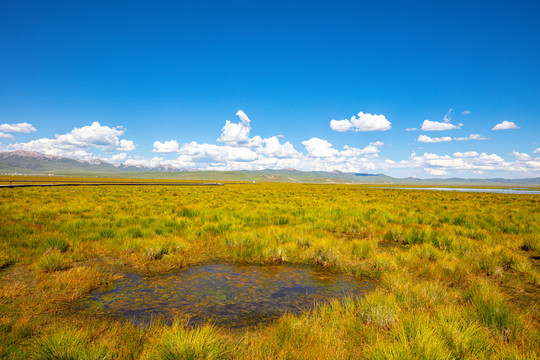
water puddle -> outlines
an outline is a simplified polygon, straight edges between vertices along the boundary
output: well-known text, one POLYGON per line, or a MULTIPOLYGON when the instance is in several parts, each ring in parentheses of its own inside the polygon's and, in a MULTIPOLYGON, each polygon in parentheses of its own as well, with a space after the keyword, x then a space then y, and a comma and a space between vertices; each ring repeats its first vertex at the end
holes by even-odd
POLYGON ((193 267, 172 273, 149 276, 129 274, 119 282, 114 289, 92 293, 84 302, 83 306, 93 314, 120 317, 137 324, 146 324, 157 318, 169 323, 176 317, 187 319, 189 326, 195 326, 204 322, 209 322, 222 326, 237 328, 254 325, 275 319, 287 312, 299 313, 313 307, 316 302, 322 302, 337 298, 341 299, 351 295, 360 296, 374 288, 375 284, 370 281, 361 281, 349 275, 332 273, 320 268, 278 265, 252 266, 220 264, 193 267))

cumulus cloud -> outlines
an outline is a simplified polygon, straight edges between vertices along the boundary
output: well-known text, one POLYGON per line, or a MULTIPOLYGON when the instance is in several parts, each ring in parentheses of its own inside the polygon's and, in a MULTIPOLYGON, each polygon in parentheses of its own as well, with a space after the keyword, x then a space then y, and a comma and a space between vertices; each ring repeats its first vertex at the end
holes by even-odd
POLYGON ((179 150, 179 143, 175 140, 171 140, 169 141, 161 142, 159 141, 155 141, 153 145, 154 147, 152 151, 154 152, 161 153, 177 153, 179 150))
POLYGON ((121 127, 111 127, 99 125, 99 122, 94 122, 89 126, 84 126, 80 128, 75 128, 69 133, 60 135, 56 134, 54 139, 46 138, 39 139, 24 143, 17 143, 7 146, 11 150, 17 150, 36 151, 50 155, 72 157, 82 159, 88 159, 94 157, 90 151, 93 148, 110 153, 117 151, 131 151, 135 149, 135 145, 133 141, 120 139, 125 130, 121 127))
MULTIPOLYGON (((218 142, 223 142, 227 145, 232 146, 237 146, 254 145, 252 140, 250 141, 249 137, 251 129, 250 124, 251 122, 247 115, 241 110, 240 110, 235 114, 240 118, 240 122, 236 123, 232 123, 231 121, 227 120, 222 130, 220 138, 219 137, 218 142)), ((258 137, 255 142, 260 146, 260 138, 258 137)))
POLYGON ((514 151, 510 154, 513 156, 518 160, 527 161, 532 159, 532 157, 526 153, 520 153, 515 150, 512 150, 514 151))
POLYGON ((540 148, 538 148, 534 150, 533 153, 534 154, 540 154, 540 148))
POLYGON ((418 142, 427 143, 432 143, 447 142, 452 141, 452 138, 448 136, 444 137, 430 137, 426 135, 419 135, 417 139, 418 142))
POLYGON ((416 131, 418 129, 416 128, 406 128, 407 133, 408 132, 412 131, 416 131))
POLYGON ((127 155, 124 151, 124 153, 115 154, 109 157, 107 157, 101 158, 101 160, 112 163, 120 163, 127 159, 127 155))
POLYGON ((13 132, 28 133, 36 131, 36 128, 30 124, 26 122, 22 122, 24 123, 8 124, 0 124, 0 131, 9 132, 13 132))
POLYGON ((344 146, 344 150, 338 153, 339 155, 347 157, 370 156, 370 157, 377 156, 380 151, 379 147, 383 147, 384 143, 380 141, 375 141, 377 142, 372 142, 367 146, 361 149, 359 148, 350 147, 347 145, 344 146))
POLYGON ((11 134, 6 133, 2 132, 0 132, 0 138, 13 138, 15 137, 11 134))
POLYGON ((308 152, 309 156, 318 158, 331 157, 338 155, 338 150, 332 148, 332 144, 325 140, 318 138, 314 137, 310 139, 302 142, 308 152))
POLYGON ((457 152, 452 155, 455 157, 474 157, 480 155, 475 151, 468 151, 466 152, 457 152))
POLYGON ((358 132, 377 131, 385 131, 391 129, 391 122, 387 120, 384 115, 379 115, 367 113, 359 112, 357 116, 352 116, 350 120, 347 119, 343 120, 331 120, 330 125, 331 129, 340 132, 345 132, 350 130, 358 132))
POLYGON ((127 151, 127 152, 135 150, 136 146, 134 142, 135 141, 122 139, 121 138, 118 148, 115 150, 120 151, 127 151))
POLYGON ((414 153, 411 154, 410 160, 400 162, 398 165, 410 168, 419 168, 431 174, 439 173, 443 175, 443 171, 447 173, 451 171, 456 172, 462 172, 479 174, 489 172, 505 172, 509 174, 522 173, 537 174, 540 170, 540 161, 533 159, 527 154, 520 153, 515 151, 511 154, 517 159, 514 161, 506 161, 500 156, 496 154, 478 153, 474 151, 462 153, 458 152, 453 154, 454 158, 448 155, 439 155, 431 153, 425 153, 421 156, 414 153))
POLYGON ((257 154, 249 148, 243 147, 227 146, 229 145, 221 146, 210 144, 200 144, 195 141, 182 145, 178 152, 183 155, 187 155, 193 158, 200 158, 207 159, 211 161, 228 161, 232 160, 237 161, 249 161, 257 159, 257 154))
POLYGON ((278 137, 274 136, 267 139, 263 139, 264 146, 258 151, 262 154, 266 156, 281 158, 292 158, 301 156, 301 153, 300 153, 294 149, 293 145, 289 142, 282 144, 279 141, 278 137))
POLYGON ((493 130, 498 130, 515 129, 519 129, 519 128, 514 122, 508 121, 507 122, 506 120, 501 123, 495 125, 492 129, 493 130))
POLYGON ((460 123, 457 125, 452 124, 448 122, 443 122, 431 121, 426 119, 422 124, 421 129, 421 130, 426 131, 439 131, 452 130, 459 129, 464 125, 460 123))

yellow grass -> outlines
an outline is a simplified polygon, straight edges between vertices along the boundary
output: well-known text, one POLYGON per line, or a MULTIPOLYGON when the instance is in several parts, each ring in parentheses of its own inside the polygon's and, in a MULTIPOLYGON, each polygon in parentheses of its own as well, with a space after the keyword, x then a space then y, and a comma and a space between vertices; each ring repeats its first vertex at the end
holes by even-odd
POLYGON ((348 358, 393 359, 540 358, 540 198, 536 195, 408 191, 343 185, 263 184, 228 185, 219 187, 121 186, 0 189, 0 358, 12 359, 39 358, 167 359, 172 358, 322 359, 348 358), (123 269, 155 274, 196 264, 221 261, 258 264, 287 263, 320 266, 377 281, 378 289, 364 298, 354 298, 320 305, 302 316, 285 315, 275 323, 240 331, 205 326, 198 329, 185 329, 180 318, 173 327, 158 322, 144 328, 119 320, 84 316, 66 309, 95 289, 111 287, 123 269))

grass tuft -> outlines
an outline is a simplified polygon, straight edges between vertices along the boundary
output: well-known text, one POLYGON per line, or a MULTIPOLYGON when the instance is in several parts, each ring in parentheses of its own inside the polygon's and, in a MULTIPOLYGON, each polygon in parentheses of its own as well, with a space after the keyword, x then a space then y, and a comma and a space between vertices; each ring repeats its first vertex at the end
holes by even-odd
POLYGON ((47 272, 51 272, 65 270, 72 266, 71 262, 65 258, 63 254, 58 250, 54 250, 56 251, 51 251, 46 253, 39 259, 37 263, 37 267, 43 271, 47 272))
POLYGON ((95 344, 91 344, 88 336, 80 331, 62 331, 48 336, 39 340, 35 345, 33 351, 33 358, 41 360, 107 360, 111 358, 111 353, 104 347, 96 346, 95 344))
POLYGON ((161 337, 161 343, 157 346, 156 359, 165 360, 175 360, 179 359, 192 360, 207 359, 205 360, 219 359, 223 359, 227 353, 225 346, 218 332, 214 327, 207 325, 194 329, 186 329, 182 324, 175 323, 171 328, 164 331, 161 337))

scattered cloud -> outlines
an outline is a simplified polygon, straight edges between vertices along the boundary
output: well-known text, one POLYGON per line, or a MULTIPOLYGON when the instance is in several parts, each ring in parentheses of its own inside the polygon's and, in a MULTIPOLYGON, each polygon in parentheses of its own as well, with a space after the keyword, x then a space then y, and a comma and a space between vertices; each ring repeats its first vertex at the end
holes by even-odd
POLYGON ((452 138, 448 136, 444 137, 430 137, 426 135, 419 135, 417 139, 418 142, 427 143, 432 143, 447 142, 452 141, 452 138))
POLYGON ((241 146, 248 145, 250 141, 249 135, 251 130, 250 124, 251 122, 247 115, 241 110, 240 110, 235 114, 240 118, 240 122, 236 123, 232 123, 231 121, 227 120, 222 130, 220 138, 219 137, 218 142, 222 142, 230 146, 241 146))
POLYGON ((154 147, 152 151, 154 152, 161 153, 177 153, 179 150, 179 143, 175 140, 171 140, 169 141, 161 142, 159 141, 155 141, 153 145, 154 147))
POLYGON ((124 134, 125 130, 121 126, 114 127, 102 126, 98 122, 94 122, 89 126, 84 126, 80 128, 74 128, 70 133, 59 135, 55 135, 55 139, 45 138, 39 139, 24 143, 17 143, 8 145, 8 149, 13 150, 18 150, 35 151, 50 155, 72 157, 86 160, 95 157, 89 150, 96 149, 109 153, 117 151, 131 151, 135 149, 135 145, 133 141, 122 139, 119 138, 124 134))
POLYGON ((338 155, 338 150, 332 148, 332 144, 325 140, 315 137, 308 140, 302 142, 308 152, 309 156, 318 158, 321 157, 332 157, 338 155))
POLYGON ((410 161, 404 161, 402 165, 410 168, 417 167, 431 174, 435 171, 450 173, 451 172, 483 174, 481 173, 492 172, 525 173, 537 174, 540 170, 540 161, 534 160, 527 154, 520 153, 515 150, 512 154, 516 159, 516 161, 507 161, 497 154, 478 153, 474 151, 462 153, 458 152, 454 153, 452 157, 448 155, 439 155, 431 153, 424 153, 421 157, 413 152, 410 157, 410 161))
POLYGON ((418 129, 416 128, 406 128, 407 133, 408 132, 415 131, 418 129))
POLYGON ((469 151, 465 152, 457 152, 452 155, 455 157, 474 157, 479 155, 478 152, 474 151, 469 151))
POLYGON ((119 151, 125 151, 127 152, 135 150, 136 146, 134 142, 135 141, 122 139, 120 140, 120 144, 116 150, 119 151))
POLYGON ((30 124, 26 122, 22 122, 24 123, 8 124, 0 124, 0 131, 9 132, 29 133, 32 132, 36 131, 36 128, 30 124))
POLYGON ((486 140, 486 138, 479 134, 472 134, 467 137, 455 137, 453 138, 448 136, 442 137, 432 137, 425 135, 419 135, 417 139, 418 142, 427 143, 437 143, 441 142, 458 141, 479 140, 486 140))
POLYGON ((371 171, 388 164, 384 160, 379 160, 380 149, 385 145, 380 141, 370 142, 367 146, 360 148, 345 145, 342 150, 335 149, 331 143, 324 139, 313 137, 302 142, 305 148, 305 152, 297 151, 289 141, 282 143, 278 135, 265 138, 258 136, 251 137, 250 121, 246 114, 239 111, 240 122, 236 123, 226 121, 218 141, 226 144, 202 144, 195 142, 180 145, 176 140, 160 141, 154 142, 154 152, 179 154, 176 159, 166 160, 155 158, 151 160, 135 159, 129 163, 155 167, 156 161, 173 166, 209 170, 253 170, 294 168, 299 170, 322 171, 340 170, 346 172, 358 172, 371 171))
POLYGON ((510 154, 518 160, 527 161, 532 159, 532 157, 526 153, 520 153, 515 150, 512 150, 514 151, 510 154))
POLYGON ((330 125, 331 129, 340 132, 345 132, 350 130, 358 132, 377 131, 385 131, 391 129, 391 122, 387 120, 384 115, 378 115, 367 113, 359 112, 357 116, 352 116, 350 120, 331 120, 330 125))
POLYGON ((425 168, 424 171, 425 171, 431 175, 439 176, 443 176, 448 174, 446 170, 441 169, 429 168, 425 168))
POLYGON ((451 107, 448 112, 447 112, 443 118, 443 121, 447 123, 451 121, 451 117, 452 109, 451 107))
POLYGON ((0 132, 0 138, 9 138, 11 139, 15 137, 11 134, 6 133, 2 132, 0 132))
POLYGON ((102 161, 105 161, 111 163, 120 163, 126 160, 127 156, 127 155, 124 151, 124 153, 115 154, 107 158, 108 157, 101 158, 102 161))
POLYGON ((226 145, 224 146, 220 146, 212 144, 200 144, 194 141, 182 145, 178 152, 182 155, 188 156, 192 159, 204 159, 215 162, 234 161, 251 161, 257 159, 257 153, 246 147, 239 147, 226 145))
POLYGON ((455 137, 454 140, 459 141, 477 140, 486 140, 487 138, 479 134, 472 134, 467 137, 455 137))
POLYGON ((368 156, 372 157, 377 156, 380 151, 379 147, 383 147, 384 143, 380 141, 376 141, 369 144, 369 145, 362 149, 351 147, 347 145, 344 146, 344 150, 339 153, 342 156, 349 157, 368 156))
POLYGON ((448 122, 443 122, 431 121, 426 119, 422 124, 421 129, 421 130, 426 131, 439 131, 452 130, 459 129, 464 125, 460 123, 457 125, 452 124, 448 122))
POLYGON ((540 154, 540 148, 538 148, 534 150, 533 153, 534 154, 540 154))
POLYGON ((467 115, 471 113, 471 111, 467 110, 463 110, 461 114, 463 115, 467 115))
POLYGON ((267 139, 263 139, 264 146, 258 152, 266 156, 281 158, 293 158, 301 156, 301 153, 295 150, 292 144, 288 142, 281 144, 277 136, 272 137, 267 139))
POLYGON ((498 130, 515 129, 519 129, 519 128, 514 122, 508 121, 507 122, 506 120, 501 123, 495 125, 492 129, 493 130, 498 130))

